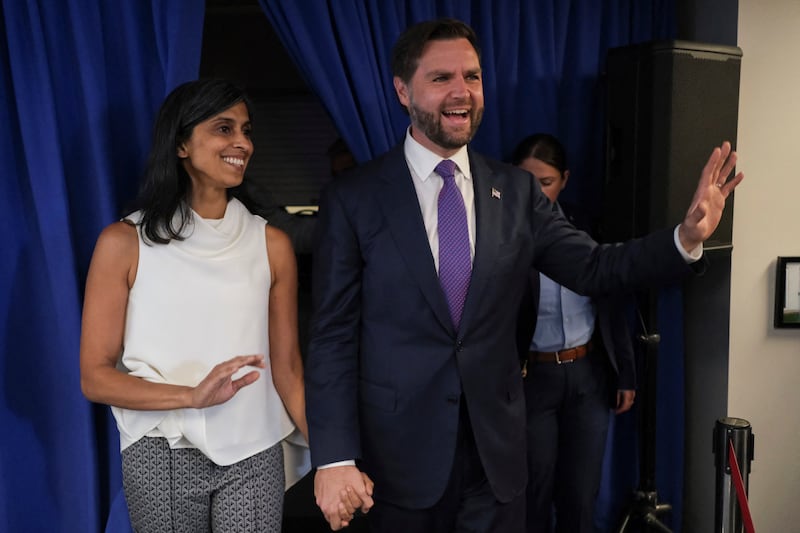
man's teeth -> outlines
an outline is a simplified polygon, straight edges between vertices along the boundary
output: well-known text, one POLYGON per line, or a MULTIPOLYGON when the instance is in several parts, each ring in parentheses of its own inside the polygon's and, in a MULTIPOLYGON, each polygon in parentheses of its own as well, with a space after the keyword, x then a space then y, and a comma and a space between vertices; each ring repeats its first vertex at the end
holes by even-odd
POLYGON ((228 163, 234 165, 240 166, 244 166, 244 161, 242 158, 228 157, 224 157, 223 160, 228 163))
POLYGON ((459 116, 463 117, 467 116, 468 112, 467 110, 453 110, 451 111, 444 111, 443 114, 448 115, 459 116))

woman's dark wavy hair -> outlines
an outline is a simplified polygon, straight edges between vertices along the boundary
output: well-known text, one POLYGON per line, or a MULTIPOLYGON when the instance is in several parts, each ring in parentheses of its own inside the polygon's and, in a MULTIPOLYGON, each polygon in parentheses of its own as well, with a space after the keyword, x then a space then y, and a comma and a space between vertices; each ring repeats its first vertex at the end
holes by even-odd
POLYGON ((526 159, 530 157, 537 159, 557 169, 563 177, 568 168, 568 164, 566 152, 559 140, 555 136, 544 133, 536 133, 525 138, 517 145, 512 154, 511 161, 512 165, 519 166, 526 159))
POLYGON ((140 223, 146 241, 167 245, 172 239, 183 240, 183 230, 191 223, 191 212, 189 202, 191 191, 191 180, 177 154, 178 147, 190 138, 196 125, 243 101, 252 120, 253 113, 252 106, 243 90, 228 81, 211 79, 187 82, 174 89, 166 98, 159 111, 154 125, 151 149, 135 206, 144 212, 140 223), (175 219, 176 211, 180 215, 175 219))

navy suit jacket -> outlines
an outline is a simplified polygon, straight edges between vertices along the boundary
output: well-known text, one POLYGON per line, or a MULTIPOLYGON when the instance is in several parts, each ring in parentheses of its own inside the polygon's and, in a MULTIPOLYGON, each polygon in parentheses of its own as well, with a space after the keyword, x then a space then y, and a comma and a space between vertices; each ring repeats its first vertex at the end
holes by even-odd
POLYGON ((519 467, 519 457, 525 457, 525 406, 517 353, 517 316, 532 266, 564 285, 582 294, 604 293, 672 280, 690 271, 673 243, 672 231, 665 231, 618 246, 600 246, 551 210, 548 201, 527 172, 469 151, 475 199, 476 241, 472 275, 459 330, 454 330, 439 282, 415 191, 401 144, 382 156, 331 182, 322 194, 314 259, 313 295, 314 309, 305 374, 311 453, 315 466, 353 458, 375 482, 375 498, 408 508, 424 508, 433 505, 443 493, 453 464, 460 407, 467 407, 477 447, 489 483, 498 500, 505 503, 525 490, 526 469, 519 467))

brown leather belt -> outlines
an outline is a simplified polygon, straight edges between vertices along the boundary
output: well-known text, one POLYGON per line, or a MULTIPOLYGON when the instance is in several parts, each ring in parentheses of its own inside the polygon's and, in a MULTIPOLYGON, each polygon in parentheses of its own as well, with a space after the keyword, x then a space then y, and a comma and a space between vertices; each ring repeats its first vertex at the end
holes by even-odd
POLYGON ((539 363, 544 362, 561 364, 574 362, 576 360, 585 357, 592 349, 592 342, 579 346, 554 352, 544 352, 530 351, 528 357, 529 362, 535 362, 539 363))

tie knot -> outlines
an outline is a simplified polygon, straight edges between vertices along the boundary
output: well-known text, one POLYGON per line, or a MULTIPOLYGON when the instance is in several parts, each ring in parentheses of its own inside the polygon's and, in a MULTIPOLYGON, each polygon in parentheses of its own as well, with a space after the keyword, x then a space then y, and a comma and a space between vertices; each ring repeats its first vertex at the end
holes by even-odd
POLYGON ((443 178, 454 178, 454 172, 457 164, 453 161, 448 159, 445 159, 438 163, 435 168, 435 172, 443 178))

